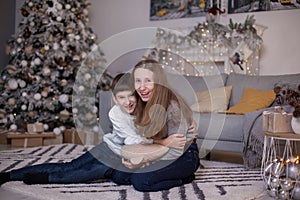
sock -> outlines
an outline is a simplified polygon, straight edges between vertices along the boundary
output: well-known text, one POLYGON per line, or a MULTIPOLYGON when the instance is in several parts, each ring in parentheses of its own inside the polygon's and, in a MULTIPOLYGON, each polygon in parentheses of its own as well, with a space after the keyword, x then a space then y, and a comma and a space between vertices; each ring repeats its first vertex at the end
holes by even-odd
POLYGON ((0 175, 0 186, 5 183, 11 181, 10 176, 10 172, 1 172, 0 175))
POLYGON ((34 184, 45 184, 49 183, 48 177, 48 173, 25 173, 23 177, 23 181, 24 183, 29 185, 34 184))
POLYGON ((195 174, 193 174, 187 177, 182 179, 182 183, 185 184, 191 183, 195 178, 195 174))

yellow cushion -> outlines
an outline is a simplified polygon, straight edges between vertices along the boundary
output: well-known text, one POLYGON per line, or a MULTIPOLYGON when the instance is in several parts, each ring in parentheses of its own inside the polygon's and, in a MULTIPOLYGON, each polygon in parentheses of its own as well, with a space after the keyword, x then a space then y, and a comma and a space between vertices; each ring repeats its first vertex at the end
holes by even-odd
POLYGON ((259 90, 252 88, 245 88, 242 98, 237 104, 233 106, 228 110, 227 109, 226 113, 241 114, 243 114, 254 111, 269 107, 273 102, 275 99, 275 94, 273 90, 259 90))
POLYGON ((196 112, 224 112, 227 110, 231 93, 232 87, 233 86, 228 86, 226 87, 216 88, 200 92, 196 92, 197 100, 199 102, 197 102, 191 106, 191 109, 196 112))

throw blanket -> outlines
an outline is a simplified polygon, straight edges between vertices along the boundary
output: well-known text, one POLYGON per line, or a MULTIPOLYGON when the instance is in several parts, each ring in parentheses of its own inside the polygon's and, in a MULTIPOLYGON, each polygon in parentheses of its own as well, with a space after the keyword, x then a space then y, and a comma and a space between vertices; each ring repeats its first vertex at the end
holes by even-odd
MULTIPOLYGON (((264 111, 273 111, 276 109, 273 107, 269 107, 271 108, 262 109, 258 111, 247 113, 245 115, 245 123, 243 128, 244 132, 243 142, 244 144, 243 154, 244 164, 246 168, 256 168, 261 166, 264 142, 264 137, 265 133, 262 129, 262 115, 264 111)), ((288 112, 292 112, 292 110, 291 106, 282 106, 285 111, 288 112)))

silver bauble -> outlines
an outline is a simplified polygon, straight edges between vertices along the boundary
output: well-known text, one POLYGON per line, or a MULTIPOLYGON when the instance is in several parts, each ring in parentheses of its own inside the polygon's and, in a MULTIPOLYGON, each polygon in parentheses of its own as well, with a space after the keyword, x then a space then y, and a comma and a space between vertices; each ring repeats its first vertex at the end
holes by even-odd
POLYGON ((278 194, 278 190, 275 188, 268 188, 267 192, 269 195, 270 196, 275 198, 275 196, 276 198, 278 194))
POLYGON ((300 200, 300 184, 299 183, 295 185, 293 190, 291 192, 291 196, 293 200, 300 200))
POLYGON ((279 178, 275 177, 271 177, 270 183, 270 187, 273 188, 278 188, 279 186, 279 178))
POLYGON ((287 178, 288 179, 284 178, 281 180, 280 181, 280 185, 283 190, 287 191, 293 188, 293 181, 291 179, 287 178))
POLYGON ((287 199, 285 200, 289 199, 289 191, 281 190, 278 192, 278 198, 281 199, 287 199))
POLYGON ((288 177, 292 179, 296 179, 300 177, 300 164, 292 163, 293 164, 289 164, 287 168, 287 173, 288 177))

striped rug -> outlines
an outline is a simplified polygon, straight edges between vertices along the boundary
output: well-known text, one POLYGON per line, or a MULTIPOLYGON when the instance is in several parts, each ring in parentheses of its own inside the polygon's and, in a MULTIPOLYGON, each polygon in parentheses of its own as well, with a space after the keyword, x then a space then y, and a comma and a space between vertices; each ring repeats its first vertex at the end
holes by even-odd
MULTIPOLYGON (((201 164, 205 167, 200 169, 196 173, 196 180, 189 184, 163 191, 157 192, 139 192, 134 190, 132 186, 119 186, 107 180, 100 182, 88 184, 70 184, 64 185, 58 184, 36 185, 27 185, 17 181, 6 183, 1 186, 5 189, 38 199, 45 200, 68 200, 72 199, 83 200, 101 199, 110 200, 194 200, 198 199, 203 200, 220 200, 224 199, 233 200, 244 200, 242 199, 252 200, 263 199, 261 200, 271 199, 265 191, 259 169, 253 170, 245 170, 242 165, 235 164, 202 160, 201 164)), ((66 144, 48 146, 0 151, 0 171, 7 171, 25 166, 48 162, 61 162, 68 161, 84 153, 87 149, 80 145, 66 144)))

